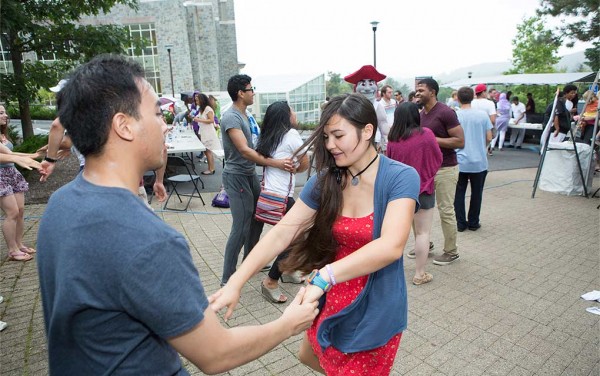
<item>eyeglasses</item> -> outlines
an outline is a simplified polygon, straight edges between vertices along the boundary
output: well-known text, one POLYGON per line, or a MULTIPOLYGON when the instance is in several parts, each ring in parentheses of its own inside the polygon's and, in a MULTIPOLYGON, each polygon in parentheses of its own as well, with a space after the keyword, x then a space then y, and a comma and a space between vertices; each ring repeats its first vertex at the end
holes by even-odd
POLYGON ((246 92, 250 91, 253 92, 254 92, 255 88, 256 87, 250 87, 252 88, 242 89, 241 90, 241 91, 246 92))

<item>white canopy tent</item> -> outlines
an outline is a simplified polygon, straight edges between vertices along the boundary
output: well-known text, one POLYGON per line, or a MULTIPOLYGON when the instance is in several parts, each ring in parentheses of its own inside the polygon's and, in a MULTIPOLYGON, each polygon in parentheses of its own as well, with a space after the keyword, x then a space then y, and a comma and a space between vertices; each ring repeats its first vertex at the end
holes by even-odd
POLYGON ((494 76, 478 77, 463 79, 439 85, 445 87, 449 87, 456 89, 465 86, 473 86, 482 83, 489 85, 556 85, 577 82, 593 82, 595 77, 595 72, 577 72, 573 73, 551 73, 529 74, 498 75, 494 76))

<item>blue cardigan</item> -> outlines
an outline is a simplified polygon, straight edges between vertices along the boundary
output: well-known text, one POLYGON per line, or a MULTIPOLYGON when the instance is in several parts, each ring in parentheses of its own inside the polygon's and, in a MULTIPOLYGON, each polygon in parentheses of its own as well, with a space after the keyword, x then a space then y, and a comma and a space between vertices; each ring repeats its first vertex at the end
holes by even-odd
MULTIPOLYGON (((395 335, 407 327, 407 295, 403 264, 403 256, 400 259, 369 275, 366 285, 354 301, 340 312, 325 319, 317 330, 317 337, 322 349, 332 346, 345 353, 350 353, 369 350, 383 346, 395 335)), ((380 237, 382 224, 388 203, 399 198, 411 198, 418 202, 420 183, 419 176, 413 168, 380 155, 380 161, 374 188, 374 217, 373 240, 380 237)), ((315 211, 319 206, 319 194, 315 185, 318 173, 308 181, 300 195, 300 199, 315 211)))

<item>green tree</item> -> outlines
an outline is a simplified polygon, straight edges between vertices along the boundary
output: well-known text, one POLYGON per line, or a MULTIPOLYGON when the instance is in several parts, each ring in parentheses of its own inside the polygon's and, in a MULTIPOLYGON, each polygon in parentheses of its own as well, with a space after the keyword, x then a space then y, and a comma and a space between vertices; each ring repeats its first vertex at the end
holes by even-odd
POLYGON ((390 85, 393 89, 395 91, 399 90, 403 95, 406 98, 409 92, 410 92, 410 88, 405 84, 401 84, 393 78, 389 77, 384 81, 384 84, 390 85))
POLYGON ((39 88, 48 88, 56 84, 58 78, 63 76, 68 70, 100 53, 124 53, 131 44, 129 35, 125 28, 112 25, 93 26, 76 24, 82 17, 96 15, 102 12, 107 12, 116 4, 122 4, 137 10, 137 0, 105 0, 83 1, 61 0, 3 0, 0 9, 0 33, 4 49, 10 52, 13 70, 12 74, 0 74, 1 100, 18 100, 24 138, 32 136, 33 130, 31 122, 30 101, 36 98, 39 88), (39 58, 54 60, 50 65, 29 57, 34 53, 39 58))
POLYGON ((515 37, 512 41, 513 47, 513 67, 505 73, 509 74, 534 73, 550 73, 555 72, 554 65, 560 60, 557 53, 562 40, 550 30, 545 29, 544 24, 540 16, 535 16, 523 20, 521 24, 517 26, 517 33, 515 37))
POLYGON ((335 73, 330 71, 328 74, 328 78, 326 81, 326 96, 331 97, 338 95, 348 93, 352 93, 353 89, 352 85, 344 81, 339 73, 335 73))
POLYGON ((541 15, 548 15, 555 17, 563 18, 562 26, 558 28, 564 37, 570 41, 566 47, 572 47, 575 41, 592 42, 592 47, 585 50, 585 55, 587 59, 587 64, 595 71, 600 70, 600 16, 598 0, 541 0, 540 9, 536 12, 541 15))

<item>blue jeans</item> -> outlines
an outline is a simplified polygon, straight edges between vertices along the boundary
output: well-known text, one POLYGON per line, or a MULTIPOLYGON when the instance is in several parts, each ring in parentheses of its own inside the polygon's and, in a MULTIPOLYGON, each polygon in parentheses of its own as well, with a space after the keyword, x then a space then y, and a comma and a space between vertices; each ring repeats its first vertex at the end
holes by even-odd
POLYGON ((262 224, 254 219, 256 205, 260 191, 260 184, 257 176, 223 173, 222 177, 224 187, 229 197, 232 220, 231 231, 225 249, 222 281, 222 285, 226 284, 229 278, 235 273, 239 255, 243 245, 244 247, 244 254, 243 258, 245 259, 259 239, 262 231, 262 224))
POLYGON ((468 227, 473 228, 479 227, 481 206, 483 191, 487 170, 477 173, 467 173, 459 172, 458 183, 457 181, 454 205, 458 229, 464 230, 468 227), (465 214, 465 195, 469 181, 471 186, 471 195, 468 214, 468 220, 465 214))

